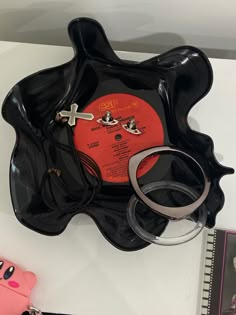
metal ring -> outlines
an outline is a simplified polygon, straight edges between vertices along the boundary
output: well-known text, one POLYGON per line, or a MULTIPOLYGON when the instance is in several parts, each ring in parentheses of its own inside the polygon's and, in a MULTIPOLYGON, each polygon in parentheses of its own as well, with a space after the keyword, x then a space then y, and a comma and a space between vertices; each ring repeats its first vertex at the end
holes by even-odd
MULTIPOLYGON (((127 218, 130 226, 135 233, 141 238, 150 243, 153 243, 158 245, 162 245, 169 246, 181 244, 189 241, 196 237, 200 233, 204 227, 206 223, 207 219, 207 211, 206 206, 203 205, 198 212, 198 220, 194 228, 185 234, 181 235, 177 237, 162 237, 154 235, 146 231, 141 227, 137 221, 136 216, 136 206, 139 201, 135 195, 133 195, 130 200, 128 205, 127 212, 127 218)), ((184 193, 194 200, 199 196, 189 187, 181 183, 164 181, 157 182, 151 183, 142 187, 143 193, 146 194, 155 190, 165 189, 167 187, 171 188, 177 191, 184 193)))
POLYGON ((154 147, 138 153, 131 157, 129 161, 129 176, 131 184, 134 190, 137 195, 149 208, 155 212, 160 214, 170 219, 180 219, 184 218, 192 213, 199 207, 200 207, 206 198, 209 192, 211 183, 209 179, 206 175, 202 167, 197 160, 187 153, 181 150, 172 147, 166 146, 162 146, 160 147, 154 147), (185 206, 179 207, 169 207, 161 205, 153 201, 145 195, 139 186, 137 179, 137 171, 140 164, 145 158, 151 155, 157 153, 161 152, 171 152, 178 153, 190 159, 197 165, 201 172, 203 177, 204 184, 204 188, 202 193, 197 200, 190 204, 185 206))
POLYGON ((29 306, 28 310, 30 315, 43 315, 41 311, 37 308, 33 306, 29 306))

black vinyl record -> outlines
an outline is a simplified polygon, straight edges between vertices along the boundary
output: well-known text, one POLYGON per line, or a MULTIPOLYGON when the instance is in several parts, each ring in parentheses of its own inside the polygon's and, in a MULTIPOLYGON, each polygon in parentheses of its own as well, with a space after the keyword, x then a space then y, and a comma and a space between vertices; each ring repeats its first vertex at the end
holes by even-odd
MULTIPOLYGON (((214 227, 216 215, 224 205, 224 195, 219 185, 219 181, 222 176, 234 172, 231 168, 224 167, 216 161, 213 151, 213 140, 208 136, 191 130, 187 122, 187 116, 192 106, 207 94, 211 87, 213 78, 211 66, 206 56, 197 48, 188 46, 178 47, 166 53, 139 63, 119 59, 111 47, 100 24, 88 18, 80 18, 72 21, 68 28, 75 52, 74 58, 66 64, 41 71, 23 79, 14 86, 5 99, 2 110, 3 118, 16 129, 17 138, 11 161, 10 172, 10 186, 13 205, 16 216, 21 223, 37 232, 48 235, 56 235, 62 233, 73 216, 79 213, 85 213, 92 217, 105 237, 117 248, 130 251, 140 249, 148 245, 133 232, 128 223, 126 214, 128 201, 134 193, 128 178, 128 161, 131 156, 150 147, 164 145, 171 145, 187 151, 198 160, 211 180, 211 188, 204 205, 208 211, 207 227, 214 227), (72 127, 56 119, 58 112, 69 109, 72 103, 78 104, 78 111, 86 113, 92 113, 95 118, 92 122, 78 119, 76 125, 72 127), (113 126, 103 126, 97 122, 109 110, 119 123, 113 126), (141 131, 140 135, 128 134, 123 125, 134 117, 138 127, 141 131)), ((147 161, 141 167, 138 177, 140 186, 159 180, 182 181, 197 191, 201 191, 201 182, 197 173, 192 166, 175 156, 161 155, 147 161)), ((155 235, 161 235, 168 223, 167 219, 151 211, 141 202, 137 209, 137 218, 141 226, 155 235)), ((164 192, 155 197, 159 202, 171 206, 178 206, 189 202, 187 196, 164 192)))

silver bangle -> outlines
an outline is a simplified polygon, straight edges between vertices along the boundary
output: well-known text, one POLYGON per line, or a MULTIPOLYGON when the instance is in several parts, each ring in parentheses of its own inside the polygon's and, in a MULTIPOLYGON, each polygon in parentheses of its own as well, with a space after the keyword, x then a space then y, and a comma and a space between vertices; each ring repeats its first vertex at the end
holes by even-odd
MULTIPOLYGON (((141 238, 150 243, 161 245, 169 246, 181 244, 189 241, 196 237, 200 233, 204 227, 206 223, 207 219, 207 210, 204 204, 198 211, 198 219, 194 227, 186 233, 175 237, 163 237, 154 235, 148 232, 141 227, 138 222, 136 218, 136 206, 139 201, 135 195, 133 195, 130 200, 128 205, 127 212, 127 216, 128 222, 133 231, 141 238)), ((198 196, 195 191, 189 187, 181 183, 164 181, 157 182, 151 183, 142 187, 143 194, 146 194, 155 190, 165 189, 167 187, 180 192, 184 193, 193 200, 197 198, 198 196)), ((189 219, 194 220, 190 217, 185 219, 189 219)), ((176 220, 172 222, 177 222, 176 220)))
POLYGON ((139 199, 153 211, 162 215, 170 219, 182 219, 188 216, 192 213, 199 207, 200 207, 206 198, 209 192, 211 183, 209 179, 206 175, 202 167, 197 160, 187 153, 179 149, 167 146, 163 146, 159 147, 154 147, 138 153, 131 157, 129 161, 129 178, 132 186, 139 199), (151 155, 162 152, 169 152, 178 153, 192 160, 197 166, 201 172, 203 178, 204 188, 202 194, 192 203, 188 205, 179 207, 169 207, 161 205, 153 201, 147 197, 139 186, 137 179, 137 171, 140 164, 145 158, 151 155))

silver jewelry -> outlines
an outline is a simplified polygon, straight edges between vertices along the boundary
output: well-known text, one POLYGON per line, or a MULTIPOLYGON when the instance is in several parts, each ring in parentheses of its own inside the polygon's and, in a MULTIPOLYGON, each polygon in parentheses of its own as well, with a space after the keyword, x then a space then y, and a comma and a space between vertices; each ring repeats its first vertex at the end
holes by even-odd
POLYGON ((188 216, 192 213, 199 207, 200 207, 206 198, 209 192, 211 183, 209 179, 206 175, 201 165, 192 156, 185 152, 176 148, 171 147, 167 146, 162 146, 160 147, 155 147, 138 153, 131 157, 129 161, 129 165, 128 169, 129 173, 129 178, 132 186, 137 195, 144 204, 148 206, 151 210, 164 216, 170 219, 180 219, 184 218, 188 216), (145 195, 141 189, 138 184, 137 177, 137 171, 140 164, 145 158, 149 156, 158 153, 162 152, 169 152, 178 153, 192 160, 198 167, 202 174, 204 184, 204 188, 202 193, 197 200, 190 204, 186 206, 178 207, 169 207, 161 205, 153 201, 145 195))
POLYGON ((143 133, 137 128, 135 119, 133 118, 131 118, 128 122, 127 124, 123 124, 122 127, 127 131, 132 134, 137 135, 139 135, 143 133))
MULTIPOLYGON (((207 211, 206 206, 203 205, 198 212, 198 217, 197 221, 193 227, 187 233, 174 237, 163 237, 154 235, 148 232, 141 227, 138 222, 136 218, 136 207, 139 201, 135 195, 133 195, 130 200, 128 205, 127 212, 127 216, 128 222, 133 231, 141 238, 150 243, 161 245, 169 246, 181 244, 189 241, 196 237, 200 233, 204 227, 206 223, 207 219, 207 211)), ((151 183, 142 187, 142 191, 145 195, 153 191, 156 191, 162 189, 170 188, 176 191, 179 191, 186 194, 189 197, 194 200, 198 198, 198 194, 189 187, 183 184, 176 182, 162 181, 151 183)), ((192 217, 186 217, 186 219, 193 221, 192 217)))
POLYGON ((30 315, 42 315, 42 312, 40 310, 33 306, 30 306, 28 309, 30 315))
POLYGON ((110 111, 106 111, 106 112, 103 117, 97 120, 98 123, 109 126, 117 125, 119 123, 117 119, 116 121, 113 117, 111 112, 110 111))
POLYGON ((85 113, 77 112, 78 106, 78 105, 74 103, 70 107, 70 111, 63 110, 58 113, 60 119, 61 118, 66 118, 67 121, 70 126, 74 126, 76 123, 76 119, 92 120, 94 119, 94 115, 91 113, 85 113))

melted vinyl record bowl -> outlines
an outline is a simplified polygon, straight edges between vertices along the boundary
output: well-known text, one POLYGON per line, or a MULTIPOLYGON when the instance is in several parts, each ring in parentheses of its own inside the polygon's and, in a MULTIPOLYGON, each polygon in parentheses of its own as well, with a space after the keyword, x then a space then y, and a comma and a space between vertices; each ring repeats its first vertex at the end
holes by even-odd
MULTIPOLYGON (((189 241, 196 237, 202 230, 206 224, 207 216, 207 209, 203 204, 195 213, 197 218, 196 223, 192 216, 189 216, 184 219, 178 220, 170 220, 169 225, 175 225, 176 229, 179 222, 187 222, 186 227, 192 220, 193 226, 186 232, 177 236, 171 237, 163 237, 154 235, 143 229, 139 224, 136 218, 136 208, 139 201, 135 195, 130 199, 127 210, 127 218, 130 226, 135 233, 141 238, 150 243, 153 243, 159 245, 164 245, 168 246, 181 244, 189 241)), ((181 183, 169 181, 160 181, 148 184, 142 187, 142 191, 145 195, 153 191, 161 190, 166 189, 170 189, 181 192, 186 195, 194 201, 199 197, 199 194, 194 191, 193 189, 181 183)))
MULTIPOLYGON (((188 123, 188 114, 193 106, 209 92, 213 81, 212 69, 208 59, 198 48, 187 46, 177 47, 165 53, 140 62, 120 60, 111 47, 102 27, 97 21, 86 18, 77 18, 69 24, 68 29, 75 53, 72 59, 65 64, 42 70, 24 78, 13 86, 4 101, 2 112, 4 119, 16 130, 17 138, 10 164, 10 187, 13 206, 18 220, 30 229, 46 235, 57 235, 63 232, 74 215, 83 212, 92 217, 103 234, 110 243, 120 249, 129 251, 138 250, 149 245, 132 232, 127 220, 126 209, 133 192, 127 174, 122 173, 114 182, 108 168, 103 167, 102 182, 101 188, 90 176, 85 180, 75 150, 85 153, 82 158, 86 165, 94 166, 92 159, 98 164, 96 157, 83 150, 83 146, 80 141, 78 148, 68 136, 60 147, 57 142, 59 138, 51 137, 51 127, 56 130, 62 127, 54 120, 58 112, 68 111, 73 102, 79 105, 78 112, 89 109, 94 116, 91 106, 97 99, 99 112, 98 119, 102 118, 101 111, 110 110, 116 116, 114 109, 126 125, 130 116, 135 115, 138 128, 142 131, 142 123, 144 128, 139 140, 146 144, 138 146, 136 136, 129 133, 121 126, 119 133, 114 135, 110 148, 120 140, 125 138, 133 149, 130 155, 135 155, 137 151, 160 145, 174 145, 184 150, 190 150, 190 154, 194 154, 202 164, 211 182, 210 190, 205 203, 208 211, 207 227, 212 228, 215 224, 216 215, 224 206, 224 194, 219 184, 222 176, 233 173, 233 169, 219 164, 214 155, 212 139, 208 135, 191 130, 188 123), (84 207, 84 194, 88 191, 87 186, 97 189, 93 199, 88 207, 84 207), (45 174, 47 175, 44 187, 47 199, 40 189, 45 174), (55 176, 55 172, 46 173, 53 169, 61 170, 61 177, 55 176), (109 102, 109 107, 98 99, 102 97, 109 102), (114 94, 119 94, 118 102, 113 103, 114 94), (147 123, 143 120, 147 115, 147 123), (149 123, 151 117, 153 124, 149 123)), ((138 177, 142 187, 150 183, 165 180, 175 182, 181 182, 182 177, 187 178, 184 184, 198 192, 196 179, 193 183, 189 180, 190 169, 182 170, 180 177, 169 165, 169 159, 160 159, 155 165, 149 164, 138 177), (159 174, 165 172, 161 178, 159 174)), ((155 235, 160 235, 166 226, 167 220, 151 211, 139 202, 137 211, 144 209, 138 221, 142 222, 145 229, 155 235)), ((106 166, 108 162, 101 159, 100 153, 107 152, 107 139, 94 131, 89 135, 97 133, 101 150, 95 147, 101 163, 106 166)), ((87 149, 88 133, 80 130, 80 123, 74 128, 75 136, 78 130, 78 140, 85 140, 84 145, 87 149)), ((96 124, 95 128, 101 126, 95 119, 96 124)), ((127 171, 127 163, 123 167, 127 171)), ((104 153, 105 158, 110 156, 104 153)), ((183 201, 180 205, 185 206, 183 201)))

